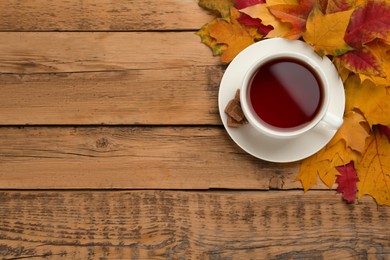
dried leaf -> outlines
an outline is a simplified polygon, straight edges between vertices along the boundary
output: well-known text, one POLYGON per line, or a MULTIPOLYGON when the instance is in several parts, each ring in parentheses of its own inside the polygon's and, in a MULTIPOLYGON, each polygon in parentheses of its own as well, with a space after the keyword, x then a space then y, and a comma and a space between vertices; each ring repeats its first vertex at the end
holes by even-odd
POLYGON ((290 31, 285 35, 286 38, 293 39, 299 39, 302 35, 306 28, 306 23, 308 16, 312 10, 314 5, 314 0, 301 0, 299 4, 289 4, 277 5, 269 6, 270 12, 281 21, 285 23, 290 23, 291 27, 290 31))
POLYGON ((238 17, 238 22, 249 27, 255 27, 257 30, 257 32, 263 35, 267 35, 272 29, 273 31, 273 27, 270 25, 267 26, 263 24, 261 20, 257 18, 253 18, 248 15, 244 13, 243 12, 239 18, 238 17))
POLYGON ((326 13, 331 14, 331 13, 335 13, 343 11, 346 11, 355 8, 364 3, 365 3, 365 0, 328 0, 327 3, 326 9, 326 13))
MULTIPOLYGON (((242 9, 239 11, 251 16, 249 17, 260 19, 265 26, 272 26, 273 30, 268 33, 266 37, 268 38, 281 37, 285 37, 291 29, 291 25, 287 23, 283 23, 278 19, 269 11, 268 7, 275 5, 280 4, 280 1, 275 1, 271 0, 263 4, 259 4, 242 9)), ((294 2, 292 3, 298 3, 294 0, 291 0, 294 2)))
POLYGON ((368 0, 366 4, 359 7, 355 9, 354 13, 353 13, 344 38, 347 43, 354 48, 358 48, 372 41, 377 38, 388 40, 390 27, 390 5, 384 1, 372 0, 368 0))
POLYGON ((353 49, 344 41, 344 35, 350 19, 353 10, 343 11, 345 12, 339 12, 332 14, 323 14, 318 8, 314 8, 312 12, 309 16, 306 26, 306 31, 303 35, 304 40, 308 43, 312 45, 317 52, 322 56, 325 55, 329 55, 338 56, 346 52, 353 49))
POLYGON ((233 0, 199 0, 198 4, 201 7, 214 12, 218 14, 223 18, 229 18, 230 16, 230 8, 234 6, 234 4, 233 0))
POLYGON ((366 123, 365 119, 359 114, 351 111, 345 116, 343 125, 332 139, 322 150, 310 157, 303 160, 297 179, 301 181, 305 191, 312 187, 316 183, 318 176, 330 189, 335 181, 336 176, 339 174, 335 167, 342 166, 359 159, 361 155, 358 153, 364 151, 365 143, 365 139, 369 136, 367 130, 364 126, 366 123))
POLYGON ((378 74, 360 73, 360 78, 363 82, 366 78, 372 81, 379 86, 390 86, 390 45, 385 42, 381 40, 375 40, 364 46, 368 50, 376 57, 377 62, 378 66, 380 66, 378 70, 378 74))
POLYGON ((305 192, 307 191, 315 185, 321 172, 325 174, 321 174, 329 177, 330 180, 325 184, 329 187, 333 187, 332 186, 334 182, 335 178, 334 172, 328 175, 329 167, 329 161, 322 160, 321 156, 317 153, 303 160, 301 164, 299 172, 295 179, 300 181, 305 192))
POLYGON ((329 144, 331 147, 335 143, 342 139, 346 141, 346 146, 360 153, 363 153, 365 148, 365 140, 369 137, 369 133, 367 129, 369 129, 367 122, 361 114, 354 111, 350 111, 345 114, 343 124, 329 144))
POLYGON ((367 141, 366 150, 361 159, 355 164, 360 181, 358 184, 358 189, 359 191, 358 196, 359 200, 363 195, 370 195, 376 200, 377 204, 390 206, 390 144, 386 136, 382 134, 375 128, 370 137, 367 141))
POLYGON ((208 30, 211 37, 215 39, 217 44, 226 44, 227 46, 226 50, 222 53, 221 57, 221 61, 225 63, 232 61, 235 56, 244 49, 254 43, 254 39, 247 31, 244 26, 240 24, 233 16, 230 23, 223 19, 219 19, 213 24, 209 26, 208 30))
POLYGON ((336 167, 337 171, 341 174, 336 178, 336 182, 339 184, 337 188, 337 192, 342 193, 344 194, 342 196, 344 200, 345 200, 349 203, 353 203, 356 199, 357 191, 357 183, 359 180, 356 171, 354 167, 354 164, 355 163, 351 162, 346 165, 336 167))
POLYGON ((258 19, 254 19, 245 14, 244 14, 240 12, 235 8, 231 8, 231 15, 230 20, 241 25, 249 34, 253 39, 257 41, 263 38, 266 33, 263 32, 268 32, 271 28, 267 28, 269 27, 263 25, 260 20, 260 24, 259 25, 258 19), (243 23, 243 21, 247 22, 248 23, 243 23))
POLYGON ((346 68, 355 73, 360 73, 364 74, 373 75, 383 76, 384 74, 381 65, 382 65, 378 58, 371 53, 368 48, 362 47, 362 48, 348 52, 338 57, 340 62, 346 68))
POLYGON ((361 111, 369 124, 371 126, 378 124, 386 125, 390 125, 390 91, 385 87, 375 85, 372 81, 366 80, 361 83, 359 77, 355 75, 350 77, 345 83, 346 99, 346 111, 352 111, 353 109, 357 109, 361 111))
POLYGON ((345 140, 340 139, 337 141, 331 142, 321 150, 315 154, 303 160, 301 165, 300 170, 297 176, 297 180, 300 180, 302 184, 305 191, 309 189, 317 183, 318 176, 330 189, 335 181, 336 176, 339 175, 335 167, 348 164, 350 162, 358 159, 360 155, 346 146, 345 140))
POLYGON ((219 22, 219 19, 215 19, 210 22, 210 23, 203 25, 201 29, 197 32, 195 33, 201 38, 201 42, 210 47, 212 51, 214 56, 220 56, 227 49, 227 45, 223 44, 217 43, 217 40, 210 36, 209 30, 210 26, 212 26, 219 22))

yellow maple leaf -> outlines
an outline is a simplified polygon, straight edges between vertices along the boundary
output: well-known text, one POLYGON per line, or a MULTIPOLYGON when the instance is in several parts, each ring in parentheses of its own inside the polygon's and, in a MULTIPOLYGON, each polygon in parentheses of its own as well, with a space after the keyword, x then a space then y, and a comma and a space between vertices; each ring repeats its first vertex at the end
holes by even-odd
MULTIPOLYGON (((221 61, 225 63, 230 63, 237 54, 247 47, 254 43, 254 39, 248 32, 243 25, 240 24, 235 18, 236 17, 231 17, 230 22, 224 19, 219 19, 213 24, 208 27, 208 31, 210 36, 215 39, 217 44, 225 44, 228 46, 224 51, 221 56, 221 61)), ((234 12, 233 10, 230 12, 234 12)))
POLYGON ((342 54, 353 49, 345 43, 344 38, 345 32, 351 17, 353 10, 346 11, 329 14, 323 14, 318 8, 314 8, 307 21, 306 26, 306 30, 303 34, 303 37, 306 42, 312 45, 318 54, 322 55, 330 55, 337 56, 342 54))
MULTIPOLYGON (((303 160, 301 164, 299 172, 296 178, 297 180, 301 181, 303 187, 305 192, 314 186, 317 182, 318 176, 319 178, 320 173, 326 173, 321 175, 326 175, 327 170, 328 172, 329 161, 325 160, 322 160, 321 156, 317 153, 313 155, 303 160)), ((326 184, 328 187, 333 185, 334 181, 334 179, 332 184, 329 184, 333 181, 328 181, 326 184)))
POLYGON ((343 124, 338 131, 335 136, 329 144, 331 146, 336 142, 340 140, 340 139, 344 139, 348 147, 360 153, 363 153, 365 148, 365 141, 369 135, 369 127, 367 122, 361 114, 354 111, 350 111, 345 114, 343 124))
POLYGON ((289 0, 283 1, 273 0, 275 1, 270 0, 265 3, 255 5, 239 10, 242 12, 254 18, 260 19, 264 25, 271 25, 274 29, 267 34, 266 38, 285 37, 291 29, 291 24, 282 22, 273 15, 268 8, 268 7, 279 4, 283 3, 294 2, 294 3, 298 1, 294 0, 289 0))
POLYGON ((374 130, 367 142, 366 150, 361 159, 354 164, 357 171, 359 179, 358 186, 358 196, 359 200, 363 195, 370 195, 376 200, 377 204, 390 206, 390 144, 386 136, 379 133, 379 131, 374 130))
POLYGON ((363 124, 367 124, 363 116, 358 113, 351 111, 345 115, 343 125, 332 139, 321 151, 302 161, 301 167, 297 177, 297 179, 301 181, 304 189, 306 191, 316 184, 318 176, 330 189, 333 185, 336 177, 339 174, 335 167, 345 165, 352 161, 357 161, 360 157, 360 153, 364 152, 365 146, 365 139, 369 136, 367 127, 363 124))
POLYGON ((331 142, 317 153, 303 160, 301 165, 300 170, 297 176, 297 180, 300 180, 305 191, 309 189, 317 183, 318 176, 330 189, 332 187, 335 181, 336 176, 339 174, 335 167, 345 165, 352 161, 356 160, 361 156, 357 153, 346 146, 345 140, 339 139, 336 141, 331 142))
POLYGON ((352 75, 354 76, 349 77, 345 83, 346 99, 346 111, 352 111, 353 109, 357 109, 361 111, 371 127, 376 124, 390 125, 390 91, 389 87, 379 86, 369 80, 365 80, 365 81, 361 83, 359 77, 356 75, 352 75))

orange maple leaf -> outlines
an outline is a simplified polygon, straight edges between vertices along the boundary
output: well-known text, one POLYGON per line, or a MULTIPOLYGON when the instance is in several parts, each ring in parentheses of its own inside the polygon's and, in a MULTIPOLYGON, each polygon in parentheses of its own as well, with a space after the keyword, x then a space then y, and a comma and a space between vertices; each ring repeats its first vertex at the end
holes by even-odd
POLYGON ((223 52, 221 56, 221 61, 225 63, 229 63, 240 52, 247 47, 254 43, 254 39, 243 25, 242 25, 237 21, 239 14, 232 8, 230 22, 222 18, 218 19, 213 24, 209 26, 208 31, 210 36, 215 39, 217 44, 223 44, 227 46, 223 52))
POLYGON ((360 181, 358 184, 358 196, 359 200, 363 195, 370 195, 376 200, 377 204, 390 206, 390 144, 387 138, 384 134, 380 134, 378 130, 374 129, 370 137, 367 141, 366 150, 360 160, 357 160, 355 167, 357 170, 360 181))

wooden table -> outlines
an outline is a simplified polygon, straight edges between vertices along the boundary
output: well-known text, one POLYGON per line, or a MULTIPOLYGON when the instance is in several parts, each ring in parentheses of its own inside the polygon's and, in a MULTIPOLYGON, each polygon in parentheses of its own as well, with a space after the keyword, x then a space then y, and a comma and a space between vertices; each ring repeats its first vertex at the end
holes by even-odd
POLYGON ((115 0, 85 0, 81 1, 63 0, 1 0, 0 5, 0 200, 0 259, 42 258, 53 259, 253 259, 271 258, 284 259, 320 258, 341 259, 348 258, 390 259, 390 207, 378 207, 371 198, 365 197, 356 204, 349 205, 343 202, 340 195, 320 184, 304 195, 300 183, 295 180, 299 164, 280 165, 259 160, 243 152, 229 137, 221 124, 217 104, 219 83, 225 68, 194 33, 214 17, 198 7, 196 0, 115 0))

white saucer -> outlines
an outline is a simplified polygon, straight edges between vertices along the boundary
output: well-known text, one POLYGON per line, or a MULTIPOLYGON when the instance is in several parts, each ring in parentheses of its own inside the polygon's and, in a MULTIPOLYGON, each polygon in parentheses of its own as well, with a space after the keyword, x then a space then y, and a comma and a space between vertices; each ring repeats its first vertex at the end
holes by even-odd
POLYGON ((229 101, 234 98, 237 89, 241 87, 242 81, 247 70, 260 58, 266 54, 279 53, 285 51, 291 51, 306 55, 311 57, 315 56, 319 61, 318 65, 322 67, 330 82, 330 101, 328 109, 333 114, 342 118, 344 113, 345 105, 345 97, 343 85, 337 71, 331 61, 326 57, 319 59, 310 46, 301 41, 292 41, 280 38, 274 38, 260 41, 250 46, 237 55, 235 59, 230 63, 222 78, 219 91, 218 102, 220 115, 226 130, 235 143, 248 153, 257 158, 273 162, 291 162, 303 159, 315 153, 325 146, 332 138, 335 134, 336 130, 327 128, 325 124, 320 122, 316 127, 306 133, 291 139, 277 139, 261 134, 248 124, 239 128, 232 128, 227 125, 227 116, 224 110, 229 101))

